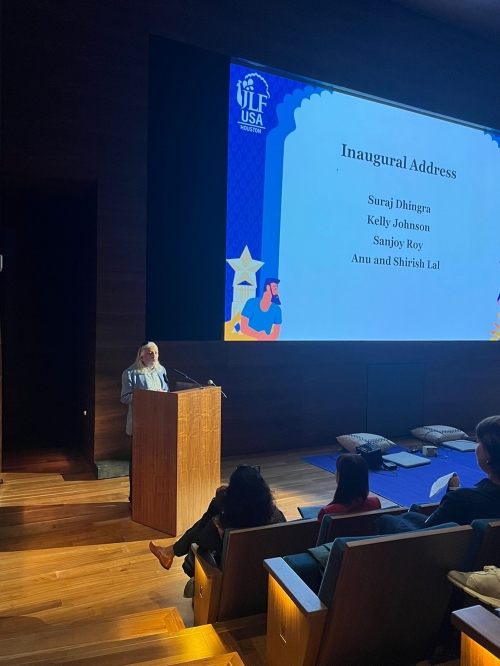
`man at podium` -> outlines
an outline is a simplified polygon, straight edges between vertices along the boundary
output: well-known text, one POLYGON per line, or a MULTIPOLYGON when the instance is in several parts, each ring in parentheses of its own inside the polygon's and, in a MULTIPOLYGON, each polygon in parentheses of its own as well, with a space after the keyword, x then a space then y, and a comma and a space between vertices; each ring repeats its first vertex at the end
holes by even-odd
MULTIPOLYGON (((123 372, 122 377, 121 402, 128 405, 128 410, 126 424, 126 433, 132 437, 133 399, 133 390, 138 389, 158 391, 169 391, 168 380, 165 368, 159 362, 159 352, 156 343, 146 341, 139 348, 135 362, 123 372)), ((130 492, 129 501, 131 501, 132 491, 132 460, 130 460, 130 468, 129 472, 130 486, 130 492)))

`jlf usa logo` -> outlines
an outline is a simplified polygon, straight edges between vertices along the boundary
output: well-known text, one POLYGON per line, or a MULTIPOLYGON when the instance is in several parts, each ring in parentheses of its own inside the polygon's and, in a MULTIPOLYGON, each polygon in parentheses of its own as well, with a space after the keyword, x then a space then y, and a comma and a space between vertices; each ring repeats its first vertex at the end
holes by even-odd
POLYGON ((254 132, 259 133, 265 128, 263 120, 264 109, 270 96, 267 83, 261 75, 255 72, 245 76, 243 80, 238 80, 236 85, 237 91, 236 97, 238 103, 241 108, 241 113, 239 122, 241 129, 254 132))

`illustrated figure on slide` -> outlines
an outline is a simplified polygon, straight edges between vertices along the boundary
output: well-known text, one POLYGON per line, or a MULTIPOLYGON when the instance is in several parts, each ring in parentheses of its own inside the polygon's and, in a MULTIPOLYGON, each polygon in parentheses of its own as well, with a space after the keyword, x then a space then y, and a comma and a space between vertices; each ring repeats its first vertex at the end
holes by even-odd
MULTIPOLYGON (((496 322, 494 322, 493 326, 494 326, 493 330, 490 331, 492 337, 489 339, 492 341, 497 341, 497 343, 500 339, 500 325, 496 322)), ((500 310, 500 293, 497 299, 497 305, 499 309, 500 310)), ((500 319, 500 311, 498 313, 498 319, 500 319)))
POLYGON ((278 278, 266 278, 264 285, 264 290, 261 297, 250 298, 245 304, 241 313, 240 329, 242 333, 259 341, 273 341, 278 339, 280 332, 282 320, 281 301, 279 296, 278 285, 280 281, 278 278))

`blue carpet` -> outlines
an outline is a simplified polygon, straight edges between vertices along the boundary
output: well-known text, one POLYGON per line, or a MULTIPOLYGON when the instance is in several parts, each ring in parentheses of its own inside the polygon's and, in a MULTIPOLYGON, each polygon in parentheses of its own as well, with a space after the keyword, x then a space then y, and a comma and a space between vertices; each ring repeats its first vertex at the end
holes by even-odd
MULTIPOLYGON (((398 467, 396 471, 370 471, 370 490, 400 505, 409 507, 413 503, 439 502, 444 494, 444 489, 435 497, 430 499, 429 494, 432 484, 440 477, 455 471, 460 478, 461 485, 465 487, 471 487, 486 476, 477 466, 475 454, 439 449, 439 457, 430 459, 431 463, 425 466, 408 469, 398 467)), ((339 452, 335 454, 306 457, 302 458, 303 461, 335 474, 336 458, 343 453, 339 452)), ((406 450, 400 447, 392 447, 387 453, 393 453, 406 450)))
MULTIPOLYGON (((441 459, 450 461, 455 466, 465 467, 474 470, 478 469, 475 452, 462 452, 450 449, 439 447, 438 450, 438 458, 441 459)), ((457 468, 456 472, 460 475, 460 472, 457 468)))

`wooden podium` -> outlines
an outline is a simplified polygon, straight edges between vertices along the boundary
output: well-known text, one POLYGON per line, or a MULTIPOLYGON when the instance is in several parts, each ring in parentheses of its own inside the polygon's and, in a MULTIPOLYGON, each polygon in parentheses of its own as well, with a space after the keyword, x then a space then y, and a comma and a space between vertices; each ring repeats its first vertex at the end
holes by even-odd
POLYGON ((219 387, 209 387, 173 392, 160 392, 136 389, 133 393, 133 430, 132 451, 133 477, 132 520, 175 536, 181 534, 201 518, 220 483, 220 449, 221 391, 219 387))

